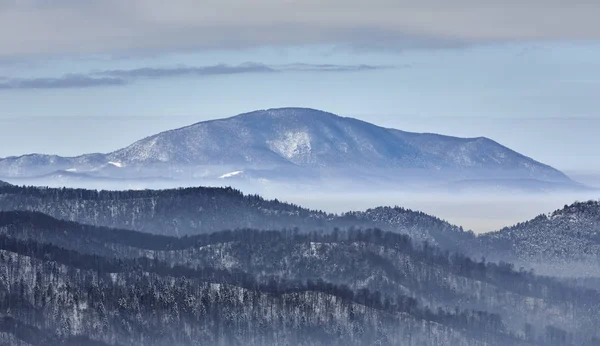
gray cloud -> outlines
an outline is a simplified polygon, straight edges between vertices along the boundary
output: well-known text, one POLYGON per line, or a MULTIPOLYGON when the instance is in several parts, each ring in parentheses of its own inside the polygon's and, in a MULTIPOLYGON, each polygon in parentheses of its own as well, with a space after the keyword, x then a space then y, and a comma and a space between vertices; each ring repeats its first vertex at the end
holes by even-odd
POLYGON ((278 72, 279 70, 267 65, 255 63, 248 63, 239 65, 228 65, 222 64, 210 66, 195 67, 191 67, 155 68, 150 67, 125 70, 108 70, 97 73, 100 75, 122 78, 162 78, 184 76, 202 76, 225 75, 234 74, 257 73, 269 73, 278 72))
POLYGON ((521 40, 600 40, 600 23, 597 19, 600 11, 597 0, 393 0, 253 0, 89 0, 85 1, 65 0, 0 0, 0 56, 18 56, 43 53, 57 54, 80 53, 155 52, 165 52, 177 50, 219 48, 238 48, 258 46, 323 43, 345 44, 361 46, 388 46, 397 44, 420 45, 445 45, 521 40))
POLYGON ((238 65, 231 65, 221 64, 209 66, 193 67, 183 66, 177 67, 155 68, 150 67, 125 70, 107 70, 95 73, 98 75, 110 77, 134 79, 137 78, 163 78, 185 76, 207 76, 236 74, 257 73, 299 72, 355 72, 391 68, 391 66, 371 65, 362 64, 358 65, 324 64, 316 64, 300 63, 281 65, 269 65, 250 62, 238 65))
POLYGON ((364 64, 356 65, 348 65, 326 64, 310 64, 299 63, 295 64, 282 65, 281 69, 287 71, 310 72, 355 72, 375 70, 390 68, 392 66, 368 65, 364 64))
POLYGON ((41 78, 19 79, 12 79, 0 78, 0 89, 49 89, 72 88, 83 88, 103 86, 116 86, 126 84, 126 81, 118 78, 112 78, 108 77, 96 78, 84 75, 76 74, 69 74, 61 77, 53 78, 41 78))
POLYGON ((129 84, 141 79, 160 79, 182 77, 202 77, 241 74, 264 74, 290 72, 330 72, 334 73, 353 72, 390 68, 390 66, 367 65, 363 64, 359 65, 313 64, 302 63, 283 65, 269 65, 257 63, 247 63, 238 65, 231 65, 221 64, 209 66, 191 67, 186 66, 172 67, 148 67, 133 69, 121 69, 98 71, 87 74, 67 74, 61 77, 51 78, 23 78, 11 79, 0 76, 0 89, 51 89, 117 86, 129 84))

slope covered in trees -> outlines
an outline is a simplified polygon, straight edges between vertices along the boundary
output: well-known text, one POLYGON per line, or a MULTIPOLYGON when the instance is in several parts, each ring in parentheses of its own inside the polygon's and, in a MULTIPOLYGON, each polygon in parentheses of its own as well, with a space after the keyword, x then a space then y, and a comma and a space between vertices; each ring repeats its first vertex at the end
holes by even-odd
POLYGON ((60 189, 10 186, 0 188, 0 211, 23 210, 38 211, 60 219, 93 225, 135 230, 156 234, 183 236, 215 232, 227 229, 243 228, 270 229, 289 229, 298 228, 304 232, 321 230, 330 231, 335 228, 364 227, 376 227, 389 231, 406 234, 419 241, 426 241, 452 249, 457 248, 463 241, 474 238, 473 234, 427 214, 396 207, 381 207, 361 212, 353 212, 337 215, 306 209, 296 205, 273 200, 266 200, 256 195, 244 195, 240 191, 229 188, 194 188, 163 190, 125 191, 101 191, 77 189, 60 189))
MULTIPOLYGON (((327 234, 286 231, 261 231, 246 229, 179 238, 87 226, 56 220, 41 214, 26 212, 0 213, 0 247, 35 258, 85 270, 110 272, 125 275, 135 270, 152 275, 191 279, 234 286, 240 289, 287 295, 307 291, 336 296, 381 311, 388 311, 390 305, 395 313, 407 314, 414 320, 434 322, 452 330, 466 330, 468 335, 490 329, 494 335, 459 337, 454 343, 477 344, 472 338, 502 345, 533 344, 582 345, 597 337, 597 326, 600 321, 600 295, 595 291, 568 287, 554 280, 515 270, 508 264, 498 264, 475 261, 461 255, 446 252, 428 244, 413 244, 408 236, 374 229, 366 230, 335 231, 327 234)), ((427 344, 438 345, 431 339, 425 338, 427 344)), ((423 333, 410 329, 413 336, 423 333)), ((361 321, 355 328, 364 328, 361 321)), ((308 304, 302 301, 295 301, 303 306, 308 304)), ((352 344, 361 344, 351 340, 346 340, 352 344)))
POLYGON ((596 201, 578 202, 551 213, 541 215, 529 221, 505 228, 499 231, 482 235, 478 240, 480 244, 479 248, 480 254, 494 260, 501 259, 510 259, 518 265, 533 268, 540 273, 573 277, 600 277, 600 203, 596 201))
POLYGON ((295 282, 278 279, 261 282, 242 272, 233 272, 205 267, 195 269, 169 265, 155 260, 143 259, 125 260, 82 254, 54 246, 0 236, 0 311, 3 315, 0 326, 7 334, 0 337, 15 338, 32 344, 69 345, 76 339, 79 345, 117 344, 127 345, 363 345, 377 342, 388 345, 483 345, 526 344, 523 339, 506 331, 498 315, 469 310, 433 311, 419 305, 409 297, 399 294, 392 298, 382 298, 381 293, 364 290, 354 292, 348 288, 319 281, 295 282), (24 336, 32 332, 42 336, 43 340, 29 340, 24 336))
POLYGON ((397 207, 380 207, 358 212, 350 212, 338 215, 303 208, 299 206, 274 200, 266 200, 256 195, 245 195, 232 188, 195 188, 164 190, 126 191, 99 191, 91 190, 6 186, 0 188, 0 211, 21 210, 38 211, 60 219, 93 225, 141 231, 156 234, 176 236, 204 234, 228 229, 247 228, 266 230, 298 229, 302 232, 324 231, 329 233, 335 229, 366 228, 375 228, 408 235, 417 242, 426 241, 447 250, 460 252, 478 259, 484 257, 492 261, 502 261, 514 263, 517 268, 535 269, 539 274, 587 278, 600 276, 600 207, 598 202, 575 203, 551 214, 540 216, 533 220, 478 237, 435 217, 419 212, 397 207))

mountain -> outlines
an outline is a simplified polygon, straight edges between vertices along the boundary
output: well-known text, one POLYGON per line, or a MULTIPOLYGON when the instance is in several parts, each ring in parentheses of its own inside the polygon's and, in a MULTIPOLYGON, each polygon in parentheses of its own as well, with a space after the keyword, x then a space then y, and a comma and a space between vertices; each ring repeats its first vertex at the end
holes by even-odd
POLYGON ((365 228, 376 227, 386 230, 410 235, 414 239, 454 249, 462 242, 474 238, 473 234, 432 216, 422 213, 398 207, 380 207, 358 212, 350 212, 339 215, 306 209, 296 205, 273 200, 266 200, 257 195, 245 195, 233 188, 210 188, 206 187, 162 190, 124 191, 107 191, 8 186, 0 188, 0 211, 13 211, 17 210, 42 212, 59 219, 100 226, 134 230, 163 235, 193 235, 240 228, 273 229, 288 229, 299 228, 301 232, 331 231, 337 228, 361 227, 365 228))
POLYGON ((62 170, 74 173, 123 178, 140 177, 165 177, 183 179, 216 179, 232 172, 254 171, 254 179, 271 179, 288 181, 302 177, 315 177, 332 176, 336 179, 374 177, 383 181, 405 182, 409 180, 434 180, 449 181, 465 179, 531 179, 569 184, 573 182, 562 172, 520 154, 486 138, 460 138, 431 134, 418 134, 380 127, 366 122, 312 109, 294 108, 283 108, 251 112, 225 119, 201 122, 190 126, 157 134, 141 140, 127 147, 108 154, 93 154, 70 158, 35 154, 18 157, 11 157, 0 160, 0 177, 33 177, 62 170))
POLYGON ((12 290, 0 290, 0 329, 5 332, 0 338, 36 340, 31 335, 40 335, 36 344, 81 345, 119 344, 124 345, 328 345, 595 345, 598 341, 600 292, 567 286, 555 280, 512 269, 510 265, 474 261, 460 254, 452 254, 427 244, 413 244, 408 236, 372 229, 303 234, 291 231, 262 231, 247 229, 179 238, 97 227, 58 220, 34 212, 0 212, 0 285, 12 290), (7 292, 13 292, 10 300, 5 299, 7 292))
POLYGON ((478 237, 479 245, 471 249, 479 248, 479 254, 484 255, 491 260, 504 260, 509 259, 518 265, 528 268, 534 268, 536 272, 548 275, 575 277, 600 277, 600 202, 596 201, 578 202, 548 214, 543 214, 529 221, 505 228, 496 232, 484 234, 478 237))
POLYGON ((9 177, 32 177, 46 174, 50 174, 61 170, 75 172, 77 167, 82 171, 93 171, 101 169, 107 165, 106 156, 102 154, 90 154, 77 157, 62 157, 53 155, 29 154, 17 157, 11 157, 0 160, 0 176, 9 177))
POLYGON ((96 176, 93 172, 85 173, 80 173, 72 171, 65 171, 59 170, 51 173, 39 175, 34 177, 20 177, 10 178, 12 185, 19 185, 50 186, 57 186, 61 187, 66 186, 84 186, 88 188, 109 190, 108 189, 122 190, 137 189, 144 189, 149 187, 158 188, 172 187, 175 183, 174 179, 166 178, 136 177, 112 177, 109 175, 96 176))
POLYGON ((8 186, 11 185, 3 181, 0 181, 0 187, 4 186, 8 186))

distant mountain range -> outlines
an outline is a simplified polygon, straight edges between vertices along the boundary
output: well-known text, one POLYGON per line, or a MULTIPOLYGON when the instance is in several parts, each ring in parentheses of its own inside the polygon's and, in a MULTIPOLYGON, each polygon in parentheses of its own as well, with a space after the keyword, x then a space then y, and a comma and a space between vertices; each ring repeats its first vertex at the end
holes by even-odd
POLYGON ((534 181, 566 188, 580 186, 560 171, 529 158, 486 138, 461 138, 430 134, 420 134, 385 128, 352 118, 346 118, 318 110, 299 108, 283 108, 251 112, 225 119, 201 122, 190 126, 157 134, 141 140, 127 147, 108 154, 90 154, 74 157, 35 154, 0 159, 0 176, 7 180, 15 179, 48 177, 62 170, 61 177, 75 180, 105 177, 122 179, 143 177, 147 178, 189 180, 248 180, 261 182, 321 179, 405 183, 419 181, 434 185, 457 181, 480 181, 494 180, 495 185, 505 185, 512 188, 528 181, 534 181))

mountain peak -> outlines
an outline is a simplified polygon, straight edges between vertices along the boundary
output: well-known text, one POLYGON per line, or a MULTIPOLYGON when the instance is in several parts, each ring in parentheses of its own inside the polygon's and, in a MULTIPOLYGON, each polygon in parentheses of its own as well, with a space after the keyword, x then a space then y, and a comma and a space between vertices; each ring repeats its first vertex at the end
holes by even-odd
POLYGON ((328 116, 339 117, 339 116, 330 112, 325 111, 317 109, 306 107, 282 107, 278 108, 271 108, 263 110, 258 110, 249 113, 266 113, 272 115, 283 115, 281 116, 290 115, 302 116, 305 115, 323 115, 328 116))
POLYGON ((228 118, 201 122, 185 127, 160 133, 143 139, 127 147, 109 154, 84 155, 76 158, 65 158, 50 156, 31 158, 8 158, 0 161, 0 176, 43 175, 59 170, 109 175, 130 173, 130 177, 151 171, 154 176, 173 177, 178 174, 197 177, 200 171, 208 172, 210 167, 223 167, 213 175, 215 179, 226 172, 245 171, 250 177, 255 169, 285 178, 306 176, 308 170, 319 170, 314 174, 321 175, 326 168, 325 175, 352 177, 369 176, 386 181, 405 181, 409 178, 454 180, 471 179, 535 179, 553 182, 571 182, 569 178, 557 170, 520 154, 484 137, 460 138, 428 133, 413 133, 381 127, 361 120, 339 116, 332 113, 310 108, 288 107, 253 111, 228 118), (119 173, 115 172, 114 163, 119 163, 119 173))
POLYGON ((329 119, 339 118, 343 118, 333 113, 311 108, 293 107, 283 107, 281 108, 272 108, 243 113, 228 119, 243 118, 248 118, 252 119, 261 118, 272 118, 304 120, 331 118, 329 119))

